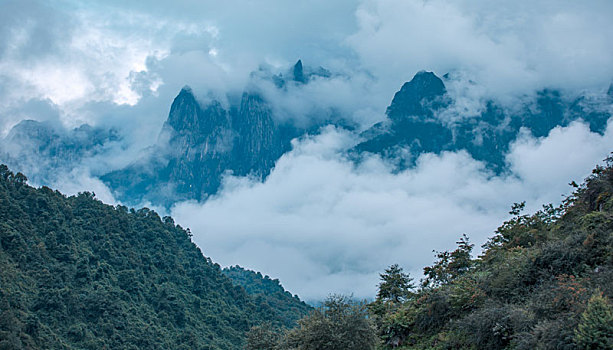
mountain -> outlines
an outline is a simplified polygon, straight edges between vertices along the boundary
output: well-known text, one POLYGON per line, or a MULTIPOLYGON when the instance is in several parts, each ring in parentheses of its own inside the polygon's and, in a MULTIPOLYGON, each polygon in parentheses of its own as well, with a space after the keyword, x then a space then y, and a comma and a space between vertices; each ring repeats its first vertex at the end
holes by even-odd
POLYGON ((49 183, 61 172, 69 172, 74 165, 89 157, 93 157, 105 151, 121 139, 116 129, 105 129, 84 124, 76 128, 68 130, 61 126, 48 122, 41 122, 33 120, 23 120, 12 128, 6 137, 0 141, 0 159, 11 167, 23 172, 35 174, 32 179, 38 183, 49 183))
MULTIPOLYGON (((155 212, 145 208, 137 210, 103 204, 87 192, 69 197, 45 187, 36 189, 26 184, 27 178, 21 173, 14 174, 4 165, 0 165, 0 348, 5 349, 238 349, 242 348, 247 330, 253 325, 264 322, 280 326, 291 324, 308 310, 297 298, 276 289, 275 300, 280 305, 298 305, 289 312, 276 309, 259 298, 250 296, 241 285, 236 285, 191 242, 190 233, 174 223, 171 217, 160 218, 155 212)), ((258 277, 249 282, 258 284, 258 277)), ((262 279, 264 285, 270 282, 262 279)))
POLYGON ((386 112, 387 120, 377 124, 361 135, 366 139, 355 147, 354 152, 358 154, 365 152, 379 154, 386 158, 395 160, 401 170, 412 166, 419 155, 426 152, 434 152, 466 150, 476 160, 484 161, 490 169, 499 172, 506 170, 505 156, 509 149, 511 142, 517 138, 521 128, 525 128, 536 137, 547 136, 552 129, 558 126, 565 126, 575 120, 582 119, 589 124, 591 131, 602 134, 611 115, 610 107, 613 103, 613 97, 609 95, 607 100, 593 101, 583 96, 567 101, 558 90, 542 90, 537 93, 535 101, 526 103, 517 110, 511 110, 499 105, 494 101, 487 101, 481 114, 460 117, 452 108, 454 102, 447 92, 443 80, 431 72, 422 71, 418 73, 397 92, 386 112))
POLYGON ((281 125, 273 119, 271 106, 256 91, 244 91, 238 104, 225 107, 216 99, 204 105, 198 101, 189 87, 184 87, 173 101, 168 118, 163 127, 158 141, 151 149, 148 157, 123 169, 105 175, 101 178, 115 193, 125 203, 137 203, 144 201, 167 205, 179 200, 192 199, 201 200, 216 192, 221 184, 222 175, 227 172, 239 176, 251 175, 257 178, 263 178, 267 176, 278 158, 291 148, 290 141, 296 134, 291 127, 281 125))
MULTIPOLYGON (((167 206, 177 201, 191 199, 202 200, 217 192, 224 174, 228 173, 238 176, 251 176, 262 180, 268 175, 278 159, 291 149, 291 140, 308 132, 316 132, 324 123, 314 123, 304 126, 298 126, 289 121, 283 122, 274 113, 274 108, 254 82, 245 88, 239 100, 228 98, 231 102, 225 105, 215 99, 202 103, 196 98, 191 88, 185 86, 175 98, 171 106, 168 118, 163 127, 158 141, 149 151, 149 156, 125 168, 103 175, 102 179, 124 203, 137 204, 146 201, 167 206)), ((265 72, 254 72, 254 78, 272 81, 278 89, 287 89, 288 84, 304 85, 316 77, 327 78, 331 73, 322 68, 314 69, 304 67, 300 59, 287 74, 271 75, 265 72)))
MULTIPOLYGON (((283 109, 278 99, 299 97, 308 84, 337 76, 322 67, 312 68, 299 61, 284 72, 275 74, 264 68, 253 72, 244 91, 217 98, 198 96, 188 86, 182 89, 171 104, 167 120, 161 128, 158 139, 140 157, 128 166, 105 173, 106 169, 96 169, 94 176, 101 175, 101 179, 122 203, 136 206, 145 203, 168 208, 178 201, 191 200, 203 201, 219 191, 224 175, 247 176, 264 181, 282 155, 291 150, 291 139, 318 133, 322 127, 330 124, 353 131, 360 129, 356 122, 332 107, 314 106, 300 118, 283 109)), ((357 162, 366 154, 377 154, 395 164, 398 171, 412 167, 420 154, 464 150, 495 173, 507 172, 506 156, 514 140, 525 130, 537 137, 547 136, 552 129, 582 118, 592 131, 603 134, 613 109, 613 84, 607 94, 570 96, 557 90, 547 89, 525 96, 512 106, 502 105, 493 100, 485 101, 480 112, 465 112, 444 85, 453 79, 446 75, 440 78, 433 73, 423 71, 418 73, 395 94, 386 112, 386 118, 360 134, 361 140, 349 153, 357 162)), ((71 131, 46 123, 24 121, 14 127, 0 145, 0 159, 17 170, 33 174, 32 179, 39 184, 57 183, 58 173, 68 173, 83 162, 103 153, 108 156, 121 139, 115 130, 105 130, 84 125, 71 131)))

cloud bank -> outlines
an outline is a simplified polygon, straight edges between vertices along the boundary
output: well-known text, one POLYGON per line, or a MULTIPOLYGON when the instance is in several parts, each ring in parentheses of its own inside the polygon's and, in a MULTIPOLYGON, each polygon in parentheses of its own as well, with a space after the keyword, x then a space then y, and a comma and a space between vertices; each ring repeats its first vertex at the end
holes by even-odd
POLYGON ((456 240, 465 232, 478 245, 482 244, 508 216, 508 210, 514 202, 527 201, 528 209, 532 211, 547 203, 559 203, 570 188, 567 184, 572 180, 580 181, 589 174, 592 167, 606 156, 613 146, 612 127, 602 136, 591 133, 585 124, 574 123, 567 128, 555 128, 547 138, 535 139, 526 134, 515 142, 508 157, 513 173, 502 177, 494 176, 465 152, 421 155, 415 168, 397 174, 381 159, 373 157, 358 165, 344 158, 342 151, 356 142, 350 134, 331 128, 318 136, 296 141, 294 150, 281 158, 269 178, 263 183, 243 178, 227 177, 221 194, 203 203, 186 202, 176 205, 171 212, 177 221, 190 227, 196 243, 215 260, 228 266, 239 262, 245 266, 268 273, 281 280, 286 287, 308 300, 318 300, 334 292, 353 293, 357 297, 372 297, 375 293, 379 273, 392 263, 399 263, 416 277, 421 276, 421 269, 433 261, 432 250, 452 249, 456 240))

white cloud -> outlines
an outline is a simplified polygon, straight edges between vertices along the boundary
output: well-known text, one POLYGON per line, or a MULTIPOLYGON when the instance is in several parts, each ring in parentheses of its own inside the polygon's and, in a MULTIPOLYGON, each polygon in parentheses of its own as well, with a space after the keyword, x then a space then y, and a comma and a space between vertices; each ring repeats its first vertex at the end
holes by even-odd
POLYGON ((603 0, 586 2, 541 0, 535 1, 492 2, 485 0, 472 1, 428 0, 394 0, 388 1, 364 0, 357 12, 359 30, 346 40, 355 49, 363 65, 382 80, 382 86, 390 93, 414 72, 425 69, 441 74, 451 71, 468 72, 469 78, 485 86, 487 94, 500 97, 510 94, 522 94, 545 87, 563 87, 567 89, 600 88, 608 84, 613 76, 613 66, 609 58, 613 55, 613 26, 610 19, 613 14, 613 3, 603 0))
POLYGON ((55 181, 48 185, 67 195, 75 195, 81 192, 85 192, 85 191, 94 193, 96 198, 107 204, 113 205, 120 204, 120 202, 116 200, 106 185, 98 178, 91 175, 87 169, 73 169, 70 173, 64 174, 55 181))
POLYGON ((190 227, 196 241, 207 255, 224 265, 239 264, 262 271, 280 279, 287 288, 309 300, 320 299, 333 292, 355 293, 356 297, 373 297, 378 280, 378 273, 391 263, 399 263, 416 276, 433 260, 432 250, 452 249, 455 241, 466 232, 477 245, 483 244, 507 216, 512 203, 526 200, 530 210, 537 210, 542 204, 559 202, 569 189, 568 182, 574 180, 581 181, 595 164, 604 158, 613 146, 612 128, 603 136, 590 133, 586 125, 575 123, 568 127, 554 129, 549 137, 538 140, 525 136, 514 145, 508 159, 514 174, 502 177, 495 177, 465 152, 421 155, 416 168, 395 174, 382 160, 374 157, 357 166, 342 156, 342 150, 351 145, 354 138, 345 132, 330 129, 319 136, 296 142, 294 150, 281 158, 269 178, 263 183, 243 178, 227 178, 224 190, 217 196, 204 203, 179 203, 171 213, 181 225, 190 227))

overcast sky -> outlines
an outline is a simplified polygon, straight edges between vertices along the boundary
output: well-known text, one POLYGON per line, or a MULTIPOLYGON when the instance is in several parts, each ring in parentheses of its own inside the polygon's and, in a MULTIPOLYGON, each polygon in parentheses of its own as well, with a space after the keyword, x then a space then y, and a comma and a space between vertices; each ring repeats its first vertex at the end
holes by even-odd
MULTIPOLYGON (((202 96, 241 90, 258 66, 279 72, 301 58, 307 66, 323 66, 339 74, 333 79, 282 95, 269 95, 289 118, 305 118, 313 105, 338 108, 365 127, 385 118, 384 112, 395 92, 419 70, 433 71, 440 76, 450 71, 457 79, 448 86, 460 114, 478 110, 490 97, 508 105, 545 87, 559 88, 567 93, 602 94, 613 79, 613 3, 609 0, 576 1, 564 0, 439 0, 285 1, 281 0, 171 1, 0 1, 0 136, 22 119, 48 120, 70 128, 85 123, 119 129, 126 141, 121 153, 74 168, 67 181, 53 185, 69 193, 92 189, 106 202, 115 203, 111 193, 91 174, 125 165, 156 139, 174 97, 185 84, 202 96)), ((503 177, 494 176, 463 152, 422 156, 416 168, 395 174, 381 159, 373 158, 357 166, 344 158, 343 151, 357 142, 355 136, 341 130, 328 129, 320 136, 295 141, 293 151, 283 156, 264 184, 244 178, 226 178, 223 192, 205 203, 179 203, 171 210, 177 222, 190 228, 205 254, 224 265, 241 264, 277 278, 290 290, 311 301, 333 292, 352 292, 358 297, 373 297, 378 275, 388 264, 399 263, 416 276, 433 258, 432 250, 450 249, 464 232, 479 246, 506 217, 511 203, 526 200, 531 211, 548 202, 558 202, 568 191, 568 181, 580 181, 613 147, 611 127, 603 137, 592 133, 579 122, 539 140, 523 134, 507 157, 513 172, 503 177)))

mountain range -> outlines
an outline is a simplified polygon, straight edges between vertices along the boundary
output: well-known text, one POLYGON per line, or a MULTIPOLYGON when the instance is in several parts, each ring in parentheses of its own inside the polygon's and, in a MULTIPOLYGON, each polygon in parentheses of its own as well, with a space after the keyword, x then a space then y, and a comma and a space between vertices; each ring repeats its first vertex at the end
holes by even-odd
MULTIPOLYGON (((351 116, 320 116, 307 124, 279 116, 275 104, 258 84, 258 79, 272 82, 275 89, 282 92, 290 86, 299 89, 319 79, 331 79, 335 75, 326 69, 305 67, 300 60, 284 73, 253 72, 250 82, 241 94, 220 98, 199 99, 191 88, 185 86, 175 98, 156 142, 143 152, 143 156, 124 168, 97 174, 121 202, 131 205, 146 203, 166 207, 183 200, 203 201, 218 192, 224 175, 245 176, 264 180, 274 167, 277 160, 292 149, 292 139, 319 132, 322 127, 329 125, 352 130, 360 141, 347 152, 358 162, 366 154, 377 154, 391 163, 400 171, 412 167, 420 154, 465 150, 475 159, 481 161, 494 173, 499 174, 508 170, 505 156, 522 131, 537 137, 546 137, 553 128, 568 125, 575 120, 583 120, 593 132, 603 134, 613 110, 613 84, 603 96, 570 96, 556 89, 545 89, 521 99, 518 105, 511 107, 489 100, 485 101, 480 111, 468 113, 458 109, 458 104, 445 85, 454 79, 448 74, 440 77, 431 72, 419 72, 396 93, 386 110, 384 120, 365 129, 351 122, 351 116)), ((116 130, 105 130, 85 125, 71 131, 64 131, 50 124, 28 120, 17 124, 0 144, 2 160, 16 170, 28 172, 37 183, 46 184, 49 178, 48 174, 69 168, 82 159, 104 153, 111 145, 122 141, 116 130)))

